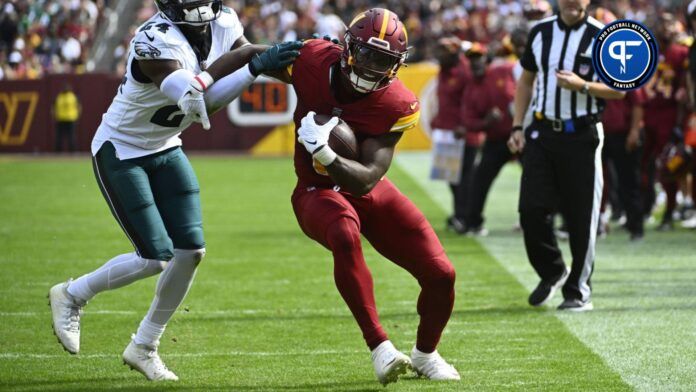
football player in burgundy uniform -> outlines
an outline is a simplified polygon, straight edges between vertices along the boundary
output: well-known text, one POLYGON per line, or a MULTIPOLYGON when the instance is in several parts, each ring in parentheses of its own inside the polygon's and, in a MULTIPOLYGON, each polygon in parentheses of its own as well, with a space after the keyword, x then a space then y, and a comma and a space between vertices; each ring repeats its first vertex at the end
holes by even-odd
POLYGON ((344 47, 321 39, 306 41, 298 58, 284 79, 294 85, 298 98, 294 119, 299 138, 295 147, 294 166, 299 181, 291 199, 300 226, 305 234, 333 252, 334 278, 338 289, 354 316, 372 353, 373 364, 379 381, 384 384, 393 382, 411 366, 421 375, 438 380, 459 380, 460 376, 437 352, 436 347, 453 309, 455 271, 435 233, 423 214, 384 176, 391 163, 395 146, 404 132, 415 126, 419 118, 419 101, 395 76, 407 55, 407 32, 396 14, 385 9, 374 8, 357 15, 346 32, 344 47), (417 307, 420 318, 416 343, 409 358, 394 347, 379 321, 374 298, 372 277, 365 262, 361 245, 361 234, 383 255, 412 274, 422 287, 417 307), (359 142, 360 158, 355 161, 338 156, 328 145, 328 135, 339 119, 333 118, 322 127, 314 122, 314 113, 339 117, 353 129, 359 142))
POLYGON ((630 234, 631 241, 637 241, 641 239, 644 233, 643 210, 640 189, 640 147, 640 129, 644 116, 643 106, 645 101, 645 93, 643 89, 628 91, 624 100, 607 100, 603 116, 603 124, 605 132, 605 139, 602 153, 604 165, 613 165, 616 176, 609 176, 609 170, 604 169, 605 183, 602 205, 605 205, 609 197, 609 188, 613 186, 617 191, 619 200, 626 213, 627 221, 625 225, 630 234))
POLYGON ((512 155, 507 147, 507 141, 513 121, 511 107, 514 101, 516 82, 513 72, 515 63, 508 61, 500 61, 494 64, 489 64, 487 58, 487 49, 476 43, 467 53, 470 60, 473 77, 463 94, 462 101, 461 122, 467 130, 483 130, 486 136, 481 152, 481 157, 474 170, 466 219, 467 229, 471 234, 483 236, 487 235, 487 231, 484 227, 484 208, 488 193, 495 179, 505 164, 511 159, 512 155))
POLYGON ((466 233, 466 209, 468 205, 472 174, 478 147, 470 143, 471 133, 467 133, 461 124, 460 113, 462 105, 462 95, 472 77, 468 59, 461 54, 462 50, 465 46, 457 37, 446 37, 438 40, 438 45, 435 49, 435 55, 440 66, 437 83, 437 100, 438 104, 437 113, 431 121, 431 138, 434 142, 438 140, 450 140, 461 137, 466 137, 465 141, 460 174, 457 184, 449 184, 452 195, 453 205, 453 214, 446 219, 447 228, 461 234, 466 233))
MULTIPOLYGON (((660 53, 659 63, 657 71, 645 88, 647 99, 645 106, 645 137, 642 168, 642 185, 645 202, 645 212, 649 213, 655 201, 655 194, 653 180, 655 161, 671 138, 675 137, 674 130, 682 126, 684 115, 684 102, 686 98, 686 71, 688 67, 688 48, 676 42, 676 21, 673 15, 666 13, 660 15, 656 33, 659 41, 660 53)), ((660 182, 667 195, 667 203, 660 230, 671 229, 673 225, 672 220, 672 213, 676 207, 676 197, 678 185, 675 180, 662 178, 660 182)))

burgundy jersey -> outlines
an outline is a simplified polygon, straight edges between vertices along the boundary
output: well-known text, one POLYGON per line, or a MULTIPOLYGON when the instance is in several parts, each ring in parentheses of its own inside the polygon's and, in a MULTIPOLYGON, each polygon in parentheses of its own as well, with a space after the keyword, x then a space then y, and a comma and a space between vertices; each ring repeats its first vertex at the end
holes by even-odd
POLYGON ((438 76, 437 94, 438 102, 438 112, 431 122, 432 129, 454 130, 457 126, 461 125, 460 116, 461 101, 463 92, 467 84, 471 78, 471 73, 469 64, 467 58, 462 58, 457 65, 449 69, 441 70, 438 76))
POLYGON ((660 111, 667 107, 676 107, 677 103, 677 92, 686 85, 685 77, 688 66, 688 47, 675 43, 667 47, 660 55, 657 71, 645 88, 647 96, 646 108, 647 114, 660 111))
MULTIPOLYGON (((419 122, 420 108, 418 100, 397 78, 388 87, 371 93, 356 101, 349 103, 340 103, 335 99, 330 83, 332 72, 342 72, 334 65, 339 63, 343 47, 321 39, 306 41, 293 65, 288 68, 298 100, 294 116, 296 139, 301 120, 310 111, 326 115, 339 117, 348 124, 356 135, 358 142, 362 142, 365 138, 382 135, 391 132, 401 132, 413 128, 419 122)), ((300 142, 296 141, 294 159, 295 170, 300 186, 333 186, 333 182, 321 165, 316 163, 300 142)))
POLYGON ((632 113, 634 106, 643 106, 646 100, 646 94, 642 88, 636 90, 628 91, 624 99, 607 100, 605 108, 602 115, 602 124, 606 133, 620 133, 627 134, 630 130, 632 113))
POLYGON ((512 127, 512 115, 511 107, 514 100, 516 81, 512 72, 515 64, 511 63, 501 63, 489 67, 481 79, 473 78, 463 93, 462 102, 462 122, 468 131, 484 131, 487 135, 487 140, 495 141, 508 140, 512 127), (501 120, 487 126, 484 118, 495 108, 502 114, 501 120))

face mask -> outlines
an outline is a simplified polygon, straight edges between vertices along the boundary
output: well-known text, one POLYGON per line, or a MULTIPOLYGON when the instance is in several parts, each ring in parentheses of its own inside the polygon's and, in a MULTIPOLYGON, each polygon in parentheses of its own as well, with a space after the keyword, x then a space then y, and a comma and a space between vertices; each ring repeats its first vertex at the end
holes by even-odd
POLYGON ((364 93, 368 93, 374 91, 377 87, 379 82, 377 81, 373 82, 359 76, 352 70, 349 75, 350 80, 355 89, 360 92, 364 93))
POLYGON ((206 24, 215 19, 215 13, 210 5, 203 5, 195 8, 183 10, 184 15, 184 20, 187 24, 196 25, 202 25, 206 24))

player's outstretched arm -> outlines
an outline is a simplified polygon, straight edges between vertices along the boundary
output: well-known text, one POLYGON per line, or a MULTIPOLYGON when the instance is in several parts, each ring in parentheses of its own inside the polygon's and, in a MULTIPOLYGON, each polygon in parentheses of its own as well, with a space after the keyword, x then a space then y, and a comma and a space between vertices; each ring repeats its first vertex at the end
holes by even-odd
POLYGON ((249 72, 256 76, 262 73, 272 72, 278 70, 283 70, 294 61, 299 54, 299 50, 302 46, 302 41, 290 41, 279 44, 275 44, 271 46, 265 45, 245 45, 226 53, 214 62, 206 71, 211 77, 214 82, 238 70, 248 64, 249 68, 249 72))
POLYGON ((193 117, 194 121, 201 122, 205 129, 209 129, 210 125, 205 108, 205 103, 201 93, 193 94, 189 91, 189 86, 196 81, 196 75, 189 71, 181 68, 178 61, 169 59, 165 60, 134 60, 134 66, 138 67, 142 73, 154 83, 164 95, 177 104, 184 113, 193 117))
POLYGON ((387 172, 392 162, 395 147, 401 137, 402 132, 391 132, 380 136, 368 138, 361 143, 360 162, 343 158, 339 156, 330 164, 326 166, 326 170, 334 182, 342 188, 357 196, 361 196, 370 192, 387 172))
MULTIPOLYGON (((175 60, 137 60, 137 65, 145 76, 154 82, 166 96, 176 103, 185 115, 193 117, 194 121, 201 122, 205 129, 210 129, 210 123, 208 117, 208 111, 212 111, 209 104, 203 95, 204 91, 213 83, 213 79, 209 73, 205 72, 197 75, 181 68, 179 62, 175 60)), ((245 66, 257 54, 266 50, 266 46, 245 45, 228 53, 219 60, 225 60, 215 68, 222 71, 228 70, 235 71, 245 66)), ((248 85, 237 77, 231 85, 248 85)), ((249 84, 255 77, 247 71, 249 84)), ((244 87, 239 87, 239 95, 244 87)), ((221 88, 230 87, 222 84, 221 88)))
MULTIPOLYGON (((213 81, 210 75, 205 72, 197 75, 181 68, 179 62, 175 60, 136 60, 138 66, 144 75, 154 82, 166 96, 176 103, 185 115, 193 117, 195 121, 201 122, 205 129, 210 129, 210 124, 207 113, 209 105, 204 98, 203 93, 213 81)), ((246 65, 259 51, 263 52, 264 46, 247 45, 229 52, 224 57, 233 57, 233 59, 227 59, 219 68, 236 70, 246 65)), ((249 84, 256 77, 250 76, 249 84)))
POLYGON ((260 73, 267 73, 279 70, 285 70, 299 54, 299 48, 303 45, 298 40, 270 46, 260 45, 246 45, 225 54, 210 66, 207 71, 197 76, 204 81, 198 84, 192 83, 191 88, 193 96, 196 92, 205 93, 205 99, 208 112, 212 113, 225 106, 238 97, 254 80, 260 73))
POLYGON ((216 81, 234 72, 248 64, 255 55, 262 53, 271 46, 265 45, 259 45, 251 44, 249 45, 245 45, 228 52, 223 55, 210 65, 206 70, 215 82, 216 81))

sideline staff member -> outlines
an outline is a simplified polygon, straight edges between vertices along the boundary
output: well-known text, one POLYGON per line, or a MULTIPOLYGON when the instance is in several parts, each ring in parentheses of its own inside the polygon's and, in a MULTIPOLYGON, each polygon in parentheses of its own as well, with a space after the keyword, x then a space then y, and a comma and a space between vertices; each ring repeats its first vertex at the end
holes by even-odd
POLYGON ((564 310, 583 311, 592 309, 590 279, 593 269, 596 236, 603 182, 601 159, 603 131, 599 116, 603 106, 603 99, 621 99, 625 95, 599 82, 593 70, 591 57, 593 38, 604 26, 586 13, 590 0, 558 0, 559 13, 541 21, 530 31, 526 50, 521 60, 523 71, 515 94, 513 131, 508 142, 511 153, 524 152, 519 207, 520 217, 528 258, 542 280, 529 297, 530 306, 539 306, 547 302, 561 285, 565 299, 558 309, 564 310), (561 211, 567 223, 572 257, 571 270, 567 269, 553 231, 553 216, 556 211, 561 211), (534 122, 523 132, 523 119, 531 100, 534 82, 537 77, 534 122))

